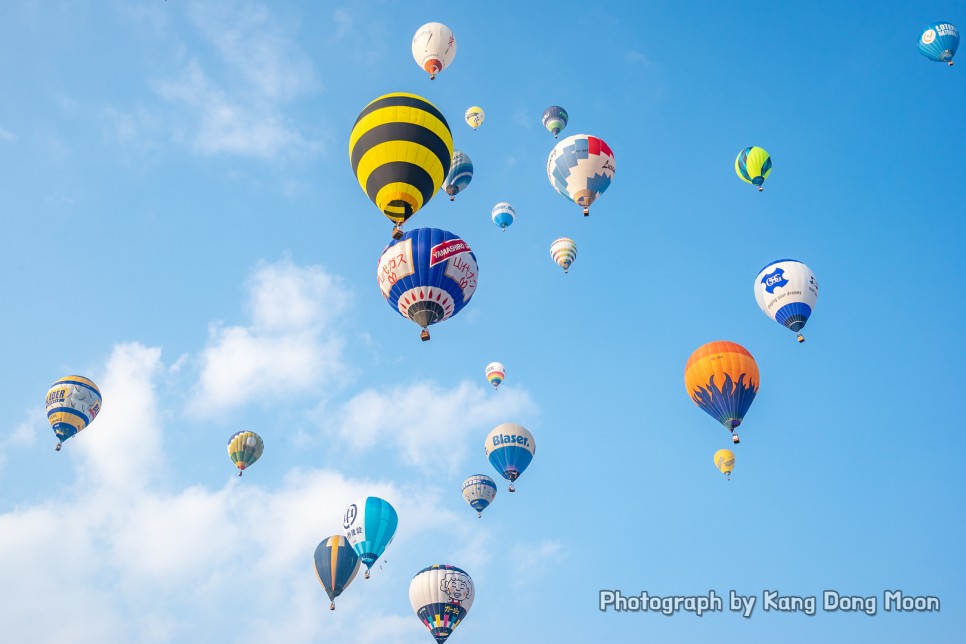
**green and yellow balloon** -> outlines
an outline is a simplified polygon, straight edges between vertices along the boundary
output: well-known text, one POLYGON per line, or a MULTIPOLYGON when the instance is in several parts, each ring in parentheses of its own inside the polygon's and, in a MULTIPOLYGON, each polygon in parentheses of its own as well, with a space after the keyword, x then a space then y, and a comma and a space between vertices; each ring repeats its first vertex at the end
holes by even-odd
POLYGON ((422 208, 440 189, 449 170, 454 150, 452 135, 445 117, 432 103, 417 95, 405 93, 391 93, 378 98, 368 104, 359 115, 351 131, 349 143, 349 154, 352 169, 363 190, 380 211, 394 223, 393 236, 397 240, 403 236, 401 225, 422 208))
POLYGON ((251 431, 241 431, 234 434, 230 439, 227 446, 228 454, 233 462, 239 470, 238 476, 242 476, 243 471, 257 461, 263 453, 264 447, 263 441, 259 435, 251 431))
POLYGON ((740 152, 735 161, 735 170, 739 178, 744 182, 758 187, 759 192, 763 191, 763 183, 772 170, 772 161, 768 153, 760 147, 754 146, 746 148, 740 152))

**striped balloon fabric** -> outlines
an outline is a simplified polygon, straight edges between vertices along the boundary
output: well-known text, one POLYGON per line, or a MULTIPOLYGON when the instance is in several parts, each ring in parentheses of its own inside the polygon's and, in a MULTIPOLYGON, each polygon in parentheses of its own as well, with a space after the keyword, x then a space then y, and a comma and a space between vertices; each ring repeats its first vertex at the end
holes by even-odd
POLYGON ((450 168, 454 150, 452 135, 446 119, 434 105, 423 98, 413 94, 394 93, 382 96, 368 104, 359 115, 352 129, 349 142, 349 154, 352 169, 363 190, 380 211, 395 224, 393 236, 398 239, 402 234, 400 225, 423 207, 441 187, 450 168))
POLYGON ((572 239, 564 237, 556 239, 551 245, 550 252, 554 261, 567 273, 570 266, 576 258, 577 252, 577 248, 572 239))
POLYGON ((239 470, 238 476, 242 476, 242 472, 248 467, 258 460, 262 454, 264 449, 264 444, 260 436, 254 432, 250 431, 241 431, 234 434, 229 440, 227 447, 228 454, 233 462, 239 470))
POLYGON ((759 191, 763 191, 763 183, 772 170, 772 162, 770 157, 764 149, 756 146, 746 148, 740 152, 735 161, 735 170, 739 178, 746 183, 757 186, 759 191))

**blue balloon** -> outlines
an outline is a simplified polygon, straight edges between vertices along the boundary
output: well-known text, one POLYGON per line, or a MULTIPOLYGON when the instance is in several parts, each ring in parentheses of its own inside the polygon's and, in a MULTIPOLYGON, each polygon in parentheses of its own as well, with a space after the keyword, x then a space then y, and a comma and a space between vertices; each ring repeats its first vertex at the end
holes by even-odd
POLYGON ((377 276, 379 287, 390 306, 404 317, 409 318, 423 329, 421 339, 429 340, 428 326, 441 322, 459 313, 471 299, 477 287, 478 269, 476 258, 466 242, 451 232, 432 228, 419 228, 408 232, 398 240, 391 242, 383 251, 378 265, 377 276))
POLYGON ((568 122, 568 115, 565 109, 559 106, 550 106, 545 111, 542 117, 542 123, 545 128, 553 134, 556 139, 560 131, 564 129, 568 122))
POLYGON ((929 59, 938 62, 945 62, 952 67, 953 63, 953 57, 958 49, 959 39, 958 31, 955 26, 947 22, 941 21, 928 25, 923 31, 919 40, 919 51, 929 59))
POLYGON ((317 578, 322 585, 331 601, 330 610, 335 610, 334 601, 354 579, 360 567, 360 561, 357 555, 347 542, 346 537, 339 535, 335 535, 327 538, 317 545, 314 555, 314 561, 317 578))
POLYGON ((367 568, 365 576, 368 580, 372 564, 381 556, 392 539, 398 524, 398 517, 393 506, 381 498, 369 496, 350 505, 345 514, 343 525, 347 539, 362 562, 367 568))
POLYGON ((450 197, 452 202, 457 194, 466 189, 473 177, 474 168, 471 158, 465 153, 458 150, 454 152, 449 172, 447 174, 441 187, 450 197))
POLYGON ((500 475, 511 482, 509 492, 515 491, 513 484, 529 465, 535 453, 535 440, 531 433, 523 427, 517 424, 507 422, 497 426, 488 434, 485 440, 485 452, 490 462, 500 475))

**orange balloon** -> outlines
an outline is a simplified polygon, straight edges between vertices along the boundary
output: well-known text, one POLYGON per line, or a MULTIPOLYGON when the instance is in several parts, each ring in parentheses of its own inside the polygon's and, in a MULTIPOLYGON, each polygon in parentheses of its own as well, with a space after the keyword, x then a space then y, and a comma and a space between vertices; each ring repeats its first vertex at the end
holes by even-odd
POLYGON ((758 366, 748 350, 736 343, 727 341, 716 341, 705 344, 692 353, 685 367, 685 385, 688 393, 696 405, 721 423, 731 432, 740 425, 757 393, 760 380, 758 366))

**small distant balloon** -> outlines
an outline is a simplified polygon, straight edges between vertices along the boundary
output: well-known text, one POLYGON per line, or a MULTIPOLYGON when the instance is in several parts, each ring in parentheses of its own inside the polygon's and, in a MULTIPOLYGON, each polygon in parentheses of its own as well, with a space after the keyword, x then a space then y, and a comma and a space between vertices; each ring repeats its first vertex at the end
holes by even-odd
POLYGON ((233 462, 239 470, 238 476, 242 476, 243 471, 248 467, 255 463, 262 455, 264 448, 264 443, 260 436, 254 432, 245 430, 247 431, 240 431, 232 435, 227 444, 227 450, 230 457, 233 462))
POLYGON ((450 28, 440 22, 430 22, 420 27, 416 32, 412 41, 412 53, 415 60, 430 76, 432 81, 436 75, 451 64, 455 58, 457 47, 456 40, 450 28))
POLYGON ((515 221, 515 210, 508 202, 500 202, 493 207, 491 214, 493 222, 504 231, 515 221))
POLYGON ((462 488, 462 492, 465 500, 469 503, 472 508, 478 512, 478 517, 482 517, 482 511, 490 505, 494 499, 497 492, 497 485, 491 477, 481 474, 477 474, 471 476, 464 480, 462 488))
POLYGON ((570 267, 577 255, 577 248, 572 239, 564 237, 552 242, 550 250, 552 259, 567 273, 570 267))
POLYGON ((542 118, 542 123, 545 128, 552 133, 555 139, 561 131, 565 128, 568 122, 568 114, 564 108, 557 106, 550 106, 544 112, 542 118))
POLYGON ((735 455, 730 449, 720 449, 715 453, 713 458, 715 465, 729 480, 735 464, 735 455))
POLYGON ((499 362, 490 362, 485 369, 485 375, 489 383, 493 385, 494 389, 498 388, 505 378, 505 368, 503 364, 499 362))
POLYGON ((94 420, 101 409, 102 399, 99 389, 93 381, 79 375, 71 375, 57 380, 49 389, 46 396, 46 412, 48 420, 58 440, 55 450, 60 451, 63 443, 86 428, 94 420))
POLYGON ((473 177, 474 171, 474 167, 469 155, 464 152, 456 150, 453 154, 452 160, 449 171, 444 180, 442 188, 450 197, 450 201, 453 201, 456 195, 466 189, 473 177))
POLYGON ((756 146, 746 148, 740 152, 735 161, 735 170, 739 178, 744 182, 758 187, 759 192, 763 191, 763 183, 772 170, 772 162, 770 157, 764 149, 756 146))
POLYGON ((465 111, 464 118, 467 124, 475 131, 483 122, 485 118, 485 114, 482 108, 478 106, 472 106, 465 111))
POLYGON ((920 53, 935 62, 946 62, 949 66, 953 66, 953 58, 958 48, 959 36, 957 28, 950 23, 944 21, 930 24, 922 32, 918 44, 920 53))

